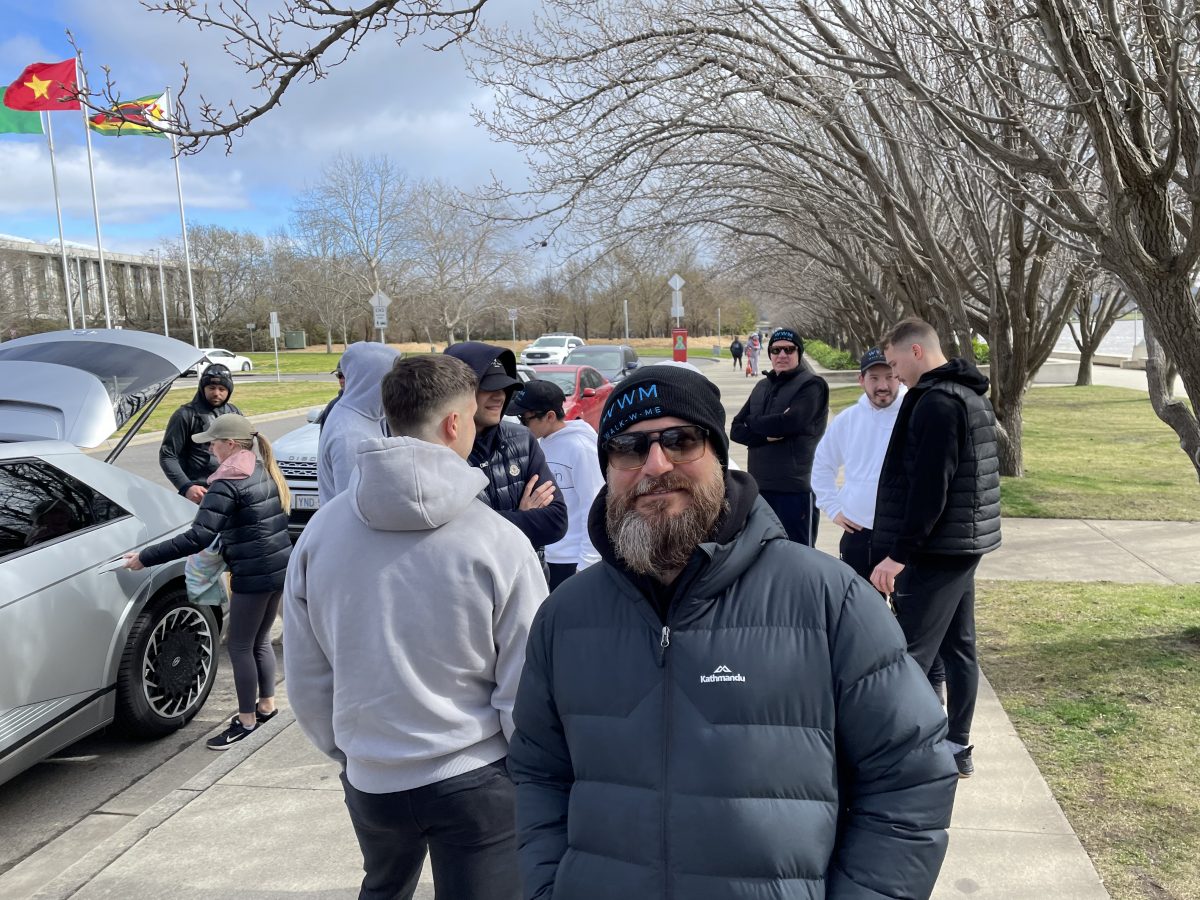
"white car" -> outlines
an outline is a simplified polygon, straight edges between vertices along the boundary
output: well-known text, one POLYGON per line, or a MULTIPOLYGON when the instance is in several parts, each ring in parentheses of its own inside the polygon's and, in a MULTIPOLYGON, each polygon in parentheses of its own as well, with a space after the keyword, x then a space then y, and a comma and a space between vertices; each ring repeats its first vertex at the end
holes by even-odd
POLYGON ((541 365, 560 365, 564 363, 567 355, 577 348, 587 345, 583 339, 575 335, 563 333, 553 333, 540 336, 535 342, 524 349, 520 354, 519 363, 532 366, 541 365))
POLYGON ((233 373, 250 373, 253 369, 252 361, 248 358, 220 348, 202 348, 201 352, 205 355, 208 364, 223 364, 233 373))

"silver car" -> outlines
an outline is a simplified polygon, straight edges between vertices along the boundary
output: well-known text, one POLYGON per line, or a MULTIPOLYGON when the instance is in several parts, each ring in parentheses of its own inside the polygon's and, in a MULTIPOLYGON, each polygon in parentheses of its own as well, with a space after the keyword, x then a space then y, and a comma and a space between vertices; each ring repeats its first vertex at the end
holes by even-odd
POLYGON ((119 567, 121 556, 186 530, 197 508, 174 492, 109 464, 183 371, 197 362, 199 351, 187 344, 157 335, 119 329, 40 334, 0 344, 0 589, 0 783, 113 720, 135 735, 154 738, 178 730, 202 708, 215 680, 224 608, 191 605, 183 587, 183 560, 134 572, 119 567), (125 424, 136 419, 132 429, 102 461, 81 451, 100 446, 125 424))

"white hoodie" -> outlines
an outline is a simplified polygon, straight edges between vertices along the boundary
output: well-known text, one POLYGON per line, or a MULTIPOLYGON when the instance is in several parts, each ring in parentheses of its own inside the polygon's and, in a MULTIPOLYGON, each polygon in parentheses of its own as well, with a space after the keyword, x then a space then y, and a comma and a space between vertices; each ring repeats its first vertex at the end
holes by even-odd
POLYGON ((318 749, 344 765, 349 783, 368 794, 410 790, 477 769, 505 756, 513 728, 512 711, 530 624, 547 591, 539 560, 523 533, 476 498, 487 478, 447 447, 405 437, 364 440, 348 489, 323 506, 306 527, 291 556, 284 591, 284 655, 290 704, 303 730, 318 749))
POLYGON ((600 557, 590 541, 587 524, 589 512, 595 497, 604 485, 604 477, 599 465, 597 432, 582 418, 566 422, 563 428, 553 434, 539 440, 548 465, 567 506, 568 514, 568 531, 562 539, 545 547, 545 558, 548 563, 561 564, 577 564, 580 570, 599 561, 600 557))
POLYGON ((840 513, 849 520, 866 528, 873 528, 879 477, 893 429, 906 389, 901 385, 896 400, 886 409, 878 409, 871 404, 865 393, 859 397, 857 403, 834 417, 816 448, 811 479, 816 504, 831 521, 840 513), (839 491, 836 485, 838 470, 844 466, 845 471, 843 485, 839 491))

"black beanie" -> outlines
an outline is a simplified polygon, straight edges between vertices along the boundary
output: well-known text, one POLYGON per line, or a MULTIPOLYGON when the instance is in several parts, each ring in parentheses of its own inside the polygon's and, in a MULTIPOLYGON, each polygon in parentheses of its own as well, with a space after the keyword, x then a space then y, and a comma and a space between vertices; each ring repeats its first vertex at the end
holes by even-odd
POLYGON ((791 329, 785 328, 779 328, 773 331, 768 342, 767 347, 769 353, 772 344, 778 341, 787 341, 793 343, 797 348, 798 353, 801 357, 804 352, 804 345, 802 340, 798 334, 791 329))
POLYGON ((619 383, 606 401, 599 423, 599 460, 602 471, 607 471, 607 455, 604 449, 605 442, 639 421, 664 417, 675 417, 708 429, 709 437, 715 448, 723 469, 728 467, 728 437, 725 431, 725 412, 718 389, 714 383, 690 367, 667 363, 641 367, 619 383))
POLYGON ((224 387, 232 394, 234 386, 230 371, 224 364, 214 363, 205 368, 200 377, 198 386, 202 391, 205 386, 212 384, 218 384, 224 387))

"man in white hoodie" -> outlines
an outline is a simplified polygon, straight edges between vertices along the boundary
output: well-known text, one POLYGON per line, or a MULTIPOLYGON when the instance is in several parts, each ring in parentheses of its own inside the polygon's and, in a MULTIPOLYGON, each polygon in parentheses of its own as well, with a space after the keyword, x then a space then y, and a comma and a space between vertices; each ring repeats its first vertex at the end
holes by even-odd
POLYGON ((860 360, 859 383, 864 392, 855 405, 843 411, 832 420, 816 449, 811 479, 816 505, 832 521, 843 529, 839 547, 841 559, 867 580, 887 549, 877 557, 872 548, 872 534, 879 477, 905 388, 891 369, 882 350, 872 347, 860 360), (845 472, 841 489, 835 485, 838 473, 843 467, 845 472))
POLYGON ((431 355, 398 361, 382 383, 383 406, 392 435, 362 441, 347 489, 321 508, 304 531, 293 552, 286 579, 284 652, 289 698, 298 722, 315 746, 341 765, 345 800, 365 861, 360 898, 412 898, 428 849, 438 896, 476 900, 518 898, 513 789, 506 767, 507 747, 513 731, 512 711, 531 621, 547 592, 538 557, 524 534, 477 498, 487 477, 466 462, 474 441, 477 377, 467 365, 449 356, 431 355))
POLYGON ((562 539, 545 547, 545 557, 549 572, 549 587, 551 591, 573 574, 599 561, 600 557, 591 542, 588 532, 588 518, 594 499, 604 485, 604 477, 598 462, 598 437, 594 429, 583 419, 564 421, 565 394, 559 386, 548 380, 534 379, 512 398, 509 408, 538 440, 556 484, 567 506, 567 533, 562 539))
POLYGON ((380 384, 400 355, 395 349, 376 342, 359 342, 350 345, 342 356, 338 367, 344 376, 344 384, 338 403, 328 411, 320 432, 317 471, 319 502, 323 506, 347 488, 356 460, 356 451, 361 440, 383 437, 383 411, 380 384))

